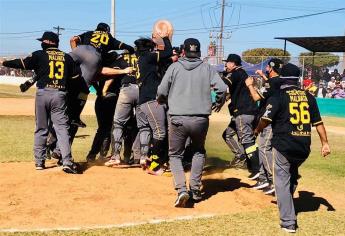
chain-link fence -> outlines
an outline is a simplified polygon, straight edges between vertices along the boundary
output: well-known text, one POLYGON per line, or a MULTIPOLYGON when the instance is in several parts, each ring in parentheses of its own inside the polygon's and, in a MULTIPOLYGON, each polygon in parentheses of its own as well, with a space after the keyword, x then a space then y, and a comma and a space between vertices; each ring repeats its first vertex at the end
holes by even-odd
MULTIPOLYGON (((289 62, 298 66, 301 70, 300 84, 301 88, 307 89, 316 96, 320 97, 339 98, 345 98, 345 56, 334 55, 328 56, 321 56, 317 55, 315 56, 299 56, 301 57, 286 56, 274 57, 280 59, 285 63, 289 62)), ((250 57, 242 57, 242 65, 249 75, 257 78, 257 86, 260 88, 264 82, 255 74, 255 70, 260 70, 265 71, 265 67, 267 66, 269 59, 275 56, 252 56, 250 57)), ((213 57, 205 57, 204 60, 215 66, 219 72, 223 69, 225 65, 219 64, 219 58, 213 57)))

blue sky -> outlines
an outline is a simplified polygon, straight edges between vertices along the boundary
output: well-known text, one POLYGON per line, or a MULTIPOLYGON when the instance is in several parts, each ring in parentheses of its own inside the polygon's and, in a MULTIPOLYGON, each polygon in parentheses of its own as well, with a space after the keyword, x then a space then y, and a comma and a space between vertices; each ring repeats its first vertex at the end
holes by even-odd
MULTIPOLYGON (((71 36, 79 34, 88 29, 94 29, 99 22, 110 23, 110 0, 0 0, 0 55, 26 54, 40 48, 40 43, 34 39, 40 37, 43 30, 53 30, 53 27, 58 25, 67 29, 62 32, 60 48, 66 51, 70 51, 69 40, 71 36), (19 34, 7 34, 9 33, 21 33, 19 34)), ((116 0, 116 37, 120 40, 132 45, 139 36, 149 36, 155 21, 159 19, 169 19, 176 30, 173 39, 173 45, 179 46, 188 37, 198 38, 201 42, 203 54, 207 53, 207 47, 210 42, 208 28, 218 26, 220 15, 219 1, 211 0, 116 0), (201 29, 190 31, 180 31, 185 29, 201 29)), ((247 49, 258 47, 274 47, 283 48, 283 41, 275 40, 274 37, 285 36, 318 36, 345 35, 345 11, 257 27, 227 31, 231 37, 224 40, 225 54, 232 52, 239 53, 247 49)), ((268 20, 315 13, 345 7, 345 0, 283 0, 226 0, 227 6, 225 10, 225 26, 268 20)), ((287 49, 294 55, 298 55, 303 49, 288 43, 287 49)))

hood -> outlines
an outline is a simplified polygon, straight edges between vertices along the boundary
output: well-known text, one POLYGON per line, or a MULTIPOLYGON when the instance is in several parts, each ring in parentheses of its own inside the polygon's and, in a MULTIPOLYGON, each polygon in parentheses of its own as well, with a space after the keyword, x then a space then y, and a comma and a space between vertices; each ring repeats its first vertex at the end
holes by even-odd
POLYGON ((178 64, 179 63, 187 70, 192 70, 194 69, 203 63, 203 61, 199 58, 181 58, 178 60, 178 64))

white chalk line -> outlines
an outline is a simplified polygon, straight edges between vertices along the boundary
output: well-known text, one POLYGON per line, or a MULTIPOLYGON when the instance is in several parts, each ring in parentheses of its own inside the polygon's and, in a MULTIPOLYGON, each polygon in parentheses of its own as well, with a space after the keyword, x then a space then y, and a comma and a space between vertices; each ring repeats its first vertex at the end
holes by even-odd
POLYGON ((91 226, 69 227, 46 228, 22 229, 9 228, 7 229, 0 229, 0 233, 6 233, 4 232, 10 233, 23 232, 21 233, 28 232, 40 232, 61 231, 71 231, 92 230, 102 229, 119 228, 124 228, 144 225, 147 224, 152 224, 169 223, 173 222, 186 220, 201 219, 205 219, 210 218, 216 216, 216 214, 203 214, 205 215, 201 215, 195 216, 196 215, 181 216, 169 219, 155 219, 139 222, 130 222, 121 224, 101 225, 91 226))

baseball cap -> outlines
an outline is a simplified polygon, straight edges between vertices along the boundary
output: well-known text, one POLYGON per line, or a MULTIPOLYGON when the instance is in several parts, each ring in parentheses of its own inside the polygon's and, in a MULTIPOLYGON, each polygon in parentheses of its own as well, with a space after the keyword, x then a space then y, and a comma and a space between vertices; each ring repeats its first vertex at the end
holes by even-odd
POLYGON ((277 58, 273 58, 269 60, 268 64, 276 73, 280 74, 281 72, 281 70, 283 66, 283 61, 277 58))
POLYGON ((183 46, 185 53, 186 57, 193 58, 201 57, 200 43, 197 39, 193 38, 189 38, 185 40, 183 46))
POLYGON ((282 67, 280 77, 282 78, 295 79, 299 79, 300 73, 301 73, 299 68, 295 65, 290 63, 287 63, 282 67))
POLYGON ((232 62, 236 64, 238 66, 242 65, 241 64, 241 57, 239 55, 235 54, 229 54, 226 60, 224 60, 222 61, 228 62, 232 62))
POLYGON ((98 24, 96 30, 108 32, 110 32, 110 26, 107 24, 102 22, 98 24))
POLYGON ((37 39, 37 40, 43 42, 41 41, 47 40, 51 41, 57 44, 59 43, 59 38, 57 34, 53 32, 49 31, 47 31, 43 33, 42 37, 37 39))

